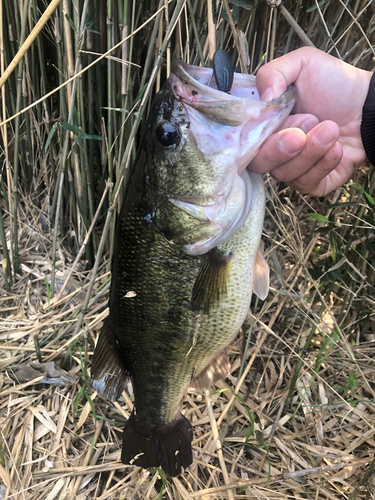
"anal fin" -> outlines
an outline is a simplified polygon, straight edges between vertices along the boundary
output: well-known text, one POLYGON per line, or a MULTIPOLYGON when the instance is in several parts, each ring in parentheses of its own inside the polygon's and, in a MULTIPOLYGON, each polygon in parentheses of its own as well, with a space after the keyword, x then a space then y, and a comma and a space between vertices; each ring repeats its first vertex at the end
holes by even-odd
POLYGON ((231 365, 229 359, 227 352, 223 350, 216 355, 208 364, 208 365, 199 372, 194 378, 190 386, 193 390, 203 390, 208 388, 219 380, 226 378, 230 372, 231 365))
POLYGON ((209 313, 211 309, 217 305, 222 297, 226 295, 227 291, 228 276, 231 265, 231 253, 225 254, 214 248, 208 254, 200 270, 194 285, 192 295, 192 307, 196 310, 200 310, 205 313, 209 313))
POLYGON ((124 361, 121 359, 119 347, 108 325, 108 319, 105 322, 99 336, 98 342, 95 348, 91 368, 91 382, 94 389, 105 398, 111 401, 116 401, 120 396, 124 389, 128 373, 124 361))

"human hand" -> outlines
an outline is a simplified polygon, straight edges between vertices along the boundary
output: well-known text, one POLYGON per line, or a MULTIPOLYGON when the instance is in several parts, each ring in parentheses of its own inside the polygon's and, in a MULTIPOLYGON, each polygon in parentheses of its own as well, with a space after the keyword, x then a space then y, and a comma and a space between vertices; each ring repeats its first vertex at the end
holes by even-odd
POLYGON ((268 101, 284 93, 289 84, 294 83, 299 92, 293 115, 289 116, 280 130, 267 139, 249 166, 252 171, 263 173, 270 170, 275 179, 283 181, 302 192, 322 196, 344 184, 354 172, 357 165, 365 160, 366 156, 362 143, 360 132, 363 105, 367 95, 372 74, 345 63, 317 49, 304 47, 279 58, 263 66, 258 72, 256 82, 262 100, 268 101))

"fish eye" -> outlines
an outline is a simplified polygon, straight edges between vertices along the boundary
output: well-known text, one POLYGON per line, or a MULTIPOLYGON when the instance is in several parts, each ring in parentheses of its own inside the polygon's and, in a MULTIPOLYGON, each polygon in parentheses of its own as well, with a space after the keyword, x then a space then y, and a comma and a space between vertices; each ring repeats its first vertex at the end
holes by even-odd
POLYGON ((155 138, 159 145, 165 148, 169 148, 173 146, 177 146, 180 141, 180 131, 176 126, 169 122, 160 122, 156 127, 154 133, 155 138))

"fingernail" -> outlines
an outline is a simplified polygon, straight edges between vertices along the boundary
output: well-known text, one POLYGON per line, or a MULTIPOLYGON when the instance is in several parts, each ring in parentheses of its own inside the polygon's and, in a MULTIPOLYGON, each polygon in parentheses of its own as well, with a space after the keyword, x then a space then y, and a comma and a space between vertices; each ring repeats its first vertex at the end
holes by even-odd
POLYGON ((264 101, 271 101, 274 97, 272 88, 268 88, 262 93, 261 98, 261 100, 264 101))
POLYGON ((336 160, 337 156, 336 148, 334 145, 324 156, 324 157, 327 161, 331 162, 335 160, 336 160))
POLYGON ((285 177, 283 169, 280 167, 276 169, 275 169, 270 172, 273 177, 278 181, 282 181, 284 178, 285 177))
POLYGON ((334 129, 331 125, 327 124, 323 127, 319 127, 316 132, 315 131, 314 137, 316 141, 321 146, 325 146, 332 142, 336 137, 336 133, 334 129))
POLYGON ((302 150, 304 144, 300 134, 291 130, 290 130, 281 137, 279 141, 279 147, 281 151, 285 154, 289 155, 297 153, 302 150))
POLYGON ((309 117, 302 123, 300 128, 304 131, 303 132, 307 133, 315 127, 319 122, 319 121, 317 118, 313 117, 309 117))

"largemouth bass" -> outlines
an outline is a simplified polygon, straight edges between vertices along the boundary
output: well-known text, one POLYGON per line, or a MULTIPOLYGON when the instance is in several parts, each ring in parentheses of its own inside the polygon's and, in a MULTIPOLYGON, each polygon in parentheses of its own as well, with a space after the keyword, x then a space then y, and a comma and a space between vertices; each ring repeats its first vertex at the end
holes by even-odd
POLYGON ((296 90, 292 87, 281 97, 270 102, 261 102, 255 86, 255 76, 235 74, 230 94, 219 91, 212 76, 212 69, 196 67, 175 60, 169 78, 152 103, 144 141, 130 179, 117 225, 108 316, 101 331, 92 362, 92 385, 100 394, 112 401, 119 398, 130 375, 134 392, 134 408, 123 432, 122 461, 144 467, 161 466, 167 475, 175 476, 192 463, 192 426, 179 410, 188 387, 204 388, 228 374, 231 365, 224 350, 239 330, 249 309, 252 292, 264 299, 268 292, 269 268, 259 250, 265 207, 265 197, 262 177, 247 170, 247 166, 264 140, 273 133, 290 112, 295 102, 296 90))

